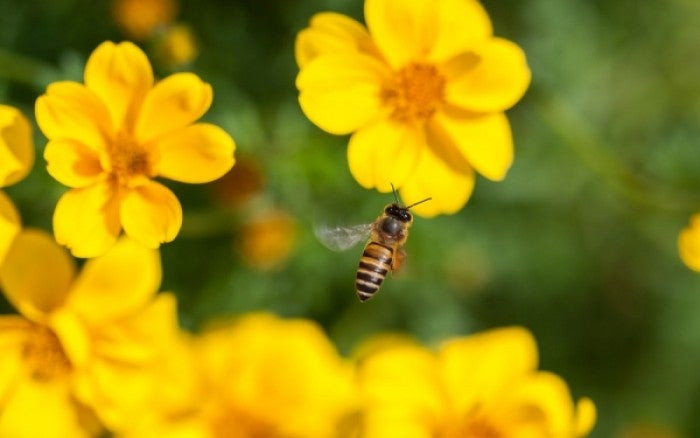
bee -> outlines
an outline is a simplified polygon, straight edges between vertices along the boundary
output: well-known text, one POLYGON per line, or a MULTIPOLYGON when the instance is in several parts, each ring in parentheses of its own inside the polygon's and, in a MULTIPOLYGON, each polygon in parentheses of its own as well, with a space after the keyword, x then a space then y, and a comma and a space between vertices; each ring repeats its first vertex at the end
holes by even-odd
POLYGON ((403 247, 407 239, 409 229, 413 221, 413 217, 408 210, 414 206, 432 199, 429 197, 405 207, 401 206, 392 184, 395 202, 386 206, 380 216, 373 223, 344 227, 321 227, 316 229, 316 235, 320 241, 332 250, 341 251, 349 249, 363 239, 369 236, 360 259, 355 278, 355 289, 358 298, 362 303, 373 297, 379 289, 389 271, 393 272, 399 269, 407 256, 403 247))

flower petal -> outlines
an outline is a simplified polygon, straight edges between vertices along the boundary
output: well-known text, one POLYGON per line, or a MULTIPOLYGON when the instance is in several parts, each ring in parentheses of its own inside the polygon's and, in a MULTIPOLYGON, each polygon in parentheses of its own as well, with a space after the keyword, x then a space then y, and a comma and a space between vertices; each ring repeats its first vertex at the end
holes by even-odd
POLYGON ((35 158, 35 152, 32 134, 32 129, 28 120, 19 110, 13 107, 5 105, 0 105, 0 187, 7 186, 15 183, 25 177, 31 169, 35 158))
POLYGON ((410 61, 441 60, 454 55, 479 41, 485 40, 492 32, 491 23, 484 9, 475 0, 443 0, 436 2, 429 0, 365 0, 365 20, 375 42, 392 67, 398 69, 410 61))
POLYGON ((461 412, 466 412, 477 403, 487 403, 499 395, 501 390, 527 374, 536 370, 538 358, 537 349, 534 338, 527 330, 517 327, 494 330, 470 336, 450 340, 442 346, 440 354, 441 369, 446 391, 451 403, 461 412))
POLYGON ((0 265, 4 259, 5 256, 11 245, 13 240, 21 228, 21 220, 19 214, 11 200, 3 191, 0 191, 0 265))
POLYGON ((679 253, 682 260, 690 269, 700 272, 700 213, 691 216, 690 225, 681 231, 679 235, 678 242, 679 253))
POLYGON ((231 136, 218 126, 206 123, 198 123, 169 135, 158 142, 159 158, 156 171, 158 175, 174 180, 189 183, 203 183, 212 181, 220 177, 230 170, 234 163, 234 156, 235 144, 231 136))
POLYGON ((324 12, 313 15, 309 26, 298 33, 295 44, 295 56, 298 66, 302 68, 319 55, 362 52, 377 57, 381 57, 377 49, 364 26, 357 21, 347 16, 331 12, 324 12))
POLYGON ((2 412, 4 404, 13 388, 17 383, 25 366, 22 360, 23 351, 26 339, 30 331, 31 323, 24 317, 17 315, 2 315, 0 318, 0 354, 3 358, 0 362, 0 412, 2 412))
POLYGON ((433 435, 428 433, 432 426, 428 420, 440 418, 448 407, 443 396, 436 360, 431 352, 421 347, 406 344, 384 349, 363 359, 358 374, 364 405, 373 407, 366 413, 365 424, 367 436, 375 437, 390 436, 413 437, 427 437, 433 435))
POLYGON ((203 82, 198 76, 192 73, 176 73, 159 82, 148 92, 143 103, 140 114, 136 123, 136 139, 143 144, 156 139, 161 136, 185 127, 197 120, 207 111, 211 104, 213 95, 212 87, 207 83, 203 82))
POLYGON ((143 246, 127 238, 122 238, 103 255, 86 262, 72 289, 66 305, 91 324, 98 325, 123 317, 131 315, 145 307, 156 293, 161 281, 161 266, 158 252, 143 246))
POLYGON ((35 105, 35 113, 37 122, 41 130, 49 140, 58 139, 73 139, 98 151, 105 150, 107 139, 112 135, 112 127, 109 114, 102 101, 93 92, 83 85, 75 82, 64 81, 53 83, 47 87, 47 92, 38 98, 35 105))
POLYGON ((53 221, 54 234, 57 242, 68 247, 75 257, 94 257, 102 254, 108 250, 116 241, 121 229, 119 221, 119 208, 118 197, 114 187, 109 183, 104 182, 83 188, 71 189, 60 198, 54 212, 53 221))
POLYGON ((548 372, 536 372, 514 385, 510 385, 498 402, 497 415, 510 423, 510 427, 516 430, 529 430, 538 432, 531 436, 573 437, 576 429, 573 402, 568 387, 564 381, 558 376, 548 372))
POLYGON ((587 397, 583 397, 577 401, 575 408, 575 436, 579 437, 588 435, 592 429, 596 422, 597 416, 597 412, 596 407, 593 401, 587 397))
POLYGON ((380 192, 391 192, 391 183, 396 187, 401 186, 413 173, 426 146, 424 132, 420 129, 411 125, 386 120, 375 123, 356 132, 350 139, 348 146, 348 163, 352 174, 359 184, 366 188, 376 187, 380 192))
POLYGON ((477 116, 459 111, 444 111, 435 114, 430 124, 431 130, 444 141, 448 142, 466 158, 472 167, 486 178, 496 181, 503 180, 513 161, 513 146, 510 125, 504 113, 497 113, 477 116))
POLYGON ((511 41, 499 38, 494 38, 452 59, 443 65, 443 70, 447 78, 445 90, 445 100, 464 109, 481 112, 490 112, 503 111, 513 106, 523 96, 531 81, 531 74, 524 53, 520 47, 511 41))
POLYGON ((57 139, 49 142, 44 151, 44 157, 47 162, 47 170, 49 174, 62 184, 72 188, 83 187, 93 184, 102 176, 103 172, 100 162, 99 155, 92 149, 74 140, 68 139, 57 139))
POLYGON ((86 86, 98 96, 107 105, 115 131, 119 131, 125 128, 130 132, 141 103, 147 93, 153 85, 154 80, 151 66, 144 52, 131 42, 123 42, 116 44, 110 41, 106 41, 98 46, 90 56, 86 64, 84 77, 86 86))
POLYGON ((457 160, 448 159, 454 152, 431 140, 428 147, 423 150, 418 163, 413 173, 400 188, 401 197, 409 204, 431 197, 430 201, 413 206, 411 211, 420 216, 427 217, 433 217, 439 214, 452 214, 457 212, 465 205, 472 193, 475 181, 473 170, 459 156, 457 160))
POLYGON ((144 185, 134 188, 125 194, 121 207, 121 222, 127 235, 141 244, 150 248, 157 248, 161 243, 173 241, 179 231, 182 223, 182 208, 177 198, 167 187, 155 182, 150 182, 144 185))
POLYGON ((85 408, 76 404, 72 396, 67 380, 47 380, 22 379, 18 382, 0 415, 0 436, 4 437, 23 438, 35 437, 56 438, 66 437, 85 438, 92 436, 99 436, 99 431, 87 429, 83 416, 87 413, 85 408), (37 422, 37 407, 41 407, 41 420, 37 422))
POLYGON ((73 261, 63 249, 57 245, 50 235, 40 230, 27 229, 18 234, 15 238, 7 254, 5 261, 0 267, 0 284, 5 295, 10 303, 22 314, 28 318, 37 321, 43 321, 48 313, 59 307, 64 302, 75 274, 75 266, 73 261))
POLYGON ((437 34, 429 58, 435 62, 440 62, 450 58, 470 48, 477 47, 492 36, 493 31, 489 15, 478 0, 441 0, 433 3, 437 17, 436 32, 437 34))
POLYGON ((383 111, 380 95, 382 84, 390 74, 386 65, 376 58, 358 53, 348 53, 340 55, 327 55, 318 57, 304 67, 297 76, 296 85, 300 92, 299 102, 304 113, 312 122, 327 132, 340 135, 349 133, 361 128, 379 117, 383 111))

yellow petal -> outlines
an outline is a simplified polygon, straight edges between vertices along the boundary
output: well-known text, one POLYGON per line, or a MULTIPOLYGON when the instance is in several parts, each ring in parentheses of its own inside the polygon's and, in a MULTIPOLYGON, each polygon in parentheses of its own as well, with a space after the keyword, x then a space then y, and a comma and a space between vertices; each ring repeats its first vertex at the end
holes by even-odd
POLYGON ((75 257, 92 257, 103 254, 114 244, 121 230, 119 219, 119 207, 118 198, 114 187, 110 184, 105 182, 83 188, 71 189, 60 198, 54 212, 53 221, 54 234, 57 242, 68 247, 75 257))
POLYGON ((452 404, 461 412, 466 412, 477 403, 487 403, 497 397, 504 388, 536 369, 537 365, 537 348, 533 336, 525 329, 515 327, 499 329, 447 341, 442 347, 440 355, 442 378, 445 382, 446 392, 452 404))
POLYGON ((36 102, 35 109, 36 120, 41 130, 49 140, 60 139, 72 139, 97 151, 105 149, 107 139, 112 135, 112 127, 109 114, 103 103, 91 90, 79 83, 65 81, 63 82, 55 82, 48 86, 46 94, 39 97, 36 102))
POLYGON ((13 107, 5 105, 0 105, 0 187, 13 184, 25 177, 31 169, 35 158, 35 152, 32 134, 32 130, 28 120, 19 110, 13 107))
POLYGON ((84 438, 100 435, 86 426, 83 421, 86 408, 78 406, 72 398, 67 381, 39 381, 31 379, 23 379, 16 386, 4 409, 0 413, 0 436, 18 438, 62 438, 67 437, 84 438), (41 419, 37 420, 37 407, 41 407, 41 419))
POLYGON ((454 55, 479 41, 486 39, 492 32, 490 21, 484 9, 474 0, 443 0, 436 2, 429 0, 365 0, 365 18, 372 37, 389 63, 396 69, 412 61, 438 61, 454 55))
POLYGON ((111 116, 112 125, 117 132, 125 128, 130 132, 142 101, 154 82, 151 66, 144 52, 131 42, 123 42, 115 44, 109 40, 99 45, 90 56, 86 64, 84 77, 86 86, 106 104, 111 116))
POLYGON ((597 415, 596 407, 592 400, 586 397, 582 397, 576 404, 575 411, 575 436, 579 437, 588 435, 588 434, 596 423, 597 415))
POLYGON ((209 182, 219 178, 231 169, 234 163, 234 156, 235 144, 231 136, 218 126, 206 123, 199 123, 176 132, 164 138, 157 143, 159 151, 159 158, 156 171, 158 175, 174 180, 189 183, 200 183, 209 182))
POLYGON ((304 67, 297 76, 296 85, 300 92, 299 99, 302 110, 311 121, 325 131, 335 134, 346 134, 361 128, 381 116, 383 111, 380 93, 383 83, 390 73, 387 67, 379 60, 373 57, 358 53, 347 53, 342 55, 326 55, 318 57, 304 67))
POLYGON ((368 356, 360 363, 359 378, 361 389, 366 399, 367 406, 371 406, 374 411, 385 416, 392 414, 404 417, 408 414, 422 418, 429 418, 434 417, 444 412, 447 407, 443 396, 437 363, 433 354, 422 347, 405 344, 391 348, 387 348, 368 356))
POLYGON ((151 182, 130 190, 125 195, 121 207, 120 218, 126 234, 139 243, 151 248, 157 248, 162 243, 172 241, 178 233, 182 223, 182 211, 180 203, 173 193, 167 187, 155 182, 151 182))
POLYGON ((0 191, 0 264, 1 264, 14 238, 21 229, 21 221, 20 216, 10 198, 2 191, 0 191))
POLYGON ((136 137, 140 143, 144 144, 156 139, 161 136, 186 127, 201 117, 211 105, 213 94, 211 86, 203 81, 196 75, 192 73, 176 73, 159 82, 150 90, 146 96, 136 123, 136 137))
POLYGON ((488 179, 498 181, 503 180, 513 161, 513 142, 509 123, 504 113, 499 113, 477 116, 456 111, 444 111, 435 114, 430 124, 431 127, 443 142, 448 142, 451 148, 458 150, 474 169, 488 179))
POLYGON ((73 261, 65 251, 54 242, 50 235, 39 230, 26 229, 16 236, 9 250, 4 264, 0 265, 0 282, 3 291, 9 302, 21 313, 28 318, 37 321, 43 321, 47 314, 60 306, 64 301, 75 274, 75 266, 73 261))
POLYGON ((191 386, 191 381, 180 382, 172 379, 194 377, 189 373, 181 373, 174 364, 168 362, 186 359, 173 349, 180 333, 177 324, 176 299, 170 294, 159 294, 138 312, 113 323, 95 327, 93 346, 95 359, 90 368, 78 378, 77 389, 80 399, 91 405, 97 406, 101 418, 109 427, 120 431, 128 427, 134 419, 142 416, 144 407, 150 410, 167 409, 177 388, 163 388, 163 385, 191 386))
MULTIPOLYGON (((82 316, 77 314, 67 307, 63 306, 50 315, 47 324, 59 339, 60 344, 69 360, 72 365, 76 367, 82 367, 86 365, 91 357, 93 346, 92 333, 88 333, 88 329, 82 316)), ((70 292, 69 297, 73 294, 70 292)))
POLYGON ((474 188, 475 177, 471 168, 460 163, 456 164, 445 159, 447 152, 439 150, 439 145, 429 143, 430 147, 425 148, 421 153, 420 159, 414 171, 400 188, 401 197, 408 204, 430 197, 430 201, 419 204, 410 210, 421 217, 433 217, 439 214, 452 214, 457 212, 466 204, 474 188))
POLYGON ((30 328, 30 324, 28 320, 20 316, 14 315, 4 315, 0 317, 0 356, 2 356, 0 363, 0 412, 2 412, 4 403, 8 399, 8 395, 20 377, 24 367, 22 360, 22 355, 25 341, 30 328))
POLYGON ((513 106, 517 101, 521 99, 530 83, 531 74, 522 49, 514 43, 504 39, 494 38, 487 42, 479 45, 469 52, 457 56, 442 66, 447 78, 445 93, 445 100, 464 109, 480 112, 492 112, 503 111, 513 106))
POLYGON ((436 18, 436 36, 429 57, 431 61, 440 62, 450 58, 468 49, 479 46, 484 42, 489 40, 493 31, 489 15, 478 0, 442 0, 434 3, 436 18))
POLYGON ((539 431, 539 433, 532 435, 522 434, 526 436, 537 436, 568 437, 575 436, 575 422, 573 404, 569 390, 566 384, 560 377, 548 372, 536 372, 513 385, 511 384, 498 402, 496 410, 503 424, 509 424, 509 429, 514 431, 525 430, 539 431))
POLYGON ((680 232, 678 240, 679 253, 682 260, 689 268, 700 272, 700 214, 695 214, 690 221, 690 225, 680 232))
POLYGON ((161 266, 158 252, 138 244, 127 238, 122 238, 103 255, 86 262, 72 289, 66 304, 86 321, 92 324, 103 324, 109 321, 132 314, 146 305, 156 293, 161 281, 161 266))
POLYGON ((376 187, 380 192, 390 192, 392 182, 395 187, 399 187, 411 177, 426 147, 424 134, 421 129, 411 125, 386 120, 375 123, 356 132, 349 141, 347 154, 350 171, 359 184, 366 188, 376 187))
POLYGON ((74 140, 68 139, 57 139, 49 142, 44 151, 44 157, 47 162, 47 172, 59 182, 69 187, 83 187, 95 183, 101 177, 103 172, 100 162, 99 155, 92 149, 74 140))
POLYGON ((297 36, 295 44, 295 56, 298 66, 302 68, 319 55, 360 52, 375 56, 380 57, 377 49, 364 26, 352 18, 341 14, 330 12, 324 12, 313 15, 310 26, 302 30, 297 36))

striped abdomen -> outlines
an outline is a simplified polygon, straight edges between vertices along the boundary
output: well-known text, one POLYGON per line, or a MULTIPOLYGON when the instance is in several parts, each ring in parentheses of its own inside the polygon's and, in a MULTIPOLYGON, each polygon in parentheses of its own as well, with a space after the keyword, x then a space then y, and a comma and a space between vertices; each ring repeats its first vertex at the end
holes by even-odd
POLYGON ((377 292, 383 281, 388 271, 390 271, 394 254, 393 248, 371 240, 366 246, 360 260, 356 276, 356 292, 359 300, 363 302, 369 299, 377 292))

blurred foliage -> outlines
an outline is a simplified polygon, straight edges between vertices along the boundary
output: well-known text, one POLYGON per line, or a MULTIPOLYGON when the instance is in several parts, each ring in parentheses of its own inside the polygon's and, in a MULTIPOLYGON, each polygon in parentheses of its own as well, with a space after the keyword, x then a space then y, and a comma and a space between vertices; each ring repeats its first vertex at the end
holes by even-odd
MULTIPOLYGON (((428 343, 485 328, 521 324, 533 331, 540 345, 541 366, 566 378, 575 396, 590 395, 599 407, 599 422, 591 436, 621 436, 637 423, 689 436, 700 436, 700 373, 700 275, 685 268, 677 257, 676 236, 700 204, 700 3, 693 0, 655 2, 588 0, 554 2, 546 0, 484 1, 497 33, 523 46, 533 72, 533 84, 522 102, 509 112, 516 145, 515 163, 504 183, 493 183, 479 178, 472 200, 457 215, 429 220, 417 218, 406 247, 409 257, 403 271, 388 279, 377 298, 361 306, 354 295, 353 278, 361 247, 339 254, 329 252, 313 236, 314 223, 353 224, 372 221, 391 197, 360 189, 348 172, 345 154, 346 138, 324 134, 305 119, 296 102, 293 38, 316 11, 332 10, 362 19, 362 0, 182 1, 176 21, 190 26, 200 54, 187 67, 215 87, 214 105, 205 118, 225 128, 238 143, 237 155, 255 163, 227 183, 188 186, 169 183, 182 202, 185 214, 183 230, 175 242, 163 246, 164 289, 177 294, 182 325, 195 331, 212 318, 266 308, 284 316, 308 316, 322 323, 342 351, 348 353, 362 338, 380 331, 406 331, 428 343), (239 247, 249 218, 270 211, 284 211, 295 222, 295 242, 286 262, 265 270, 247 262, 239 247)), ((0 102, 17 106, 32 118, 34 101, 49 82, 61 79, 80 80, 85 57, 102 41, 126 39, 111 17, 109 2, 78 0, 0 0, 0 102)), ((49 230, 54 204, 64 189, 49 177, 40 158, 30 177, 7 191, 20 208, 25 224, 49 230)), ((172 72, 174 67, 164 62, 154 68, 161 77, 172 72)), ((38 158, 46 142, 36 130, 38 158)), ((155 48, 143 43, 152 58, 155 48)))

